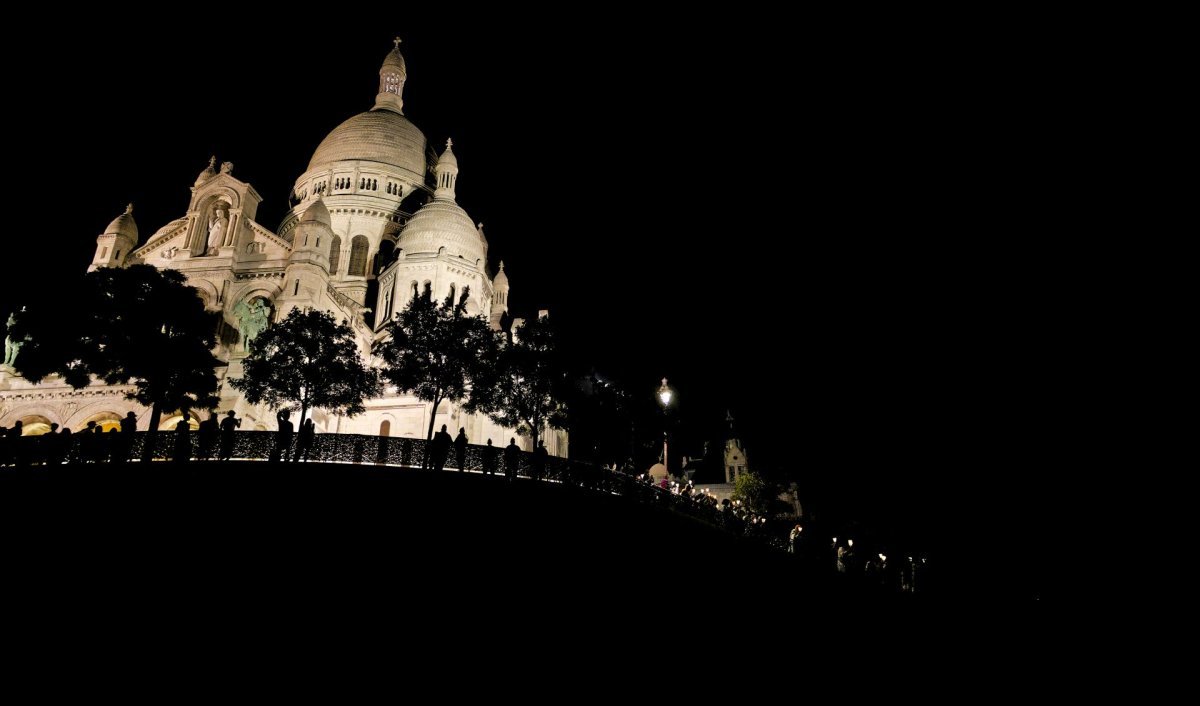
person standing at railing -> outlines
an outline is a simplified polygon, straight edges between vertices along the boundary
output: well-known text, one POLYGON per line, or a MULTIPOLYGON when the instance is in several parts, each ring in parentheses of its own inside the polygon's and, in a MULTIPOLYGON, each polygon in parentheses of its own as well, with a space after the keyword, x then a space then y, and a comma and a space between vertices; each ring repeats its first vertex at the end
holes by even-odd
POLYGON ((295 461, 300 462, 302 455, 304 461, 308 462, 309 453, 314 440, 315 432, 315 425, 312 419, 310 418, 304 420, 298 433, 297 444, 295 455, 295 461))
POLYGON ((120 429, 119 444, 120 448, 118 461, 122 463, 128 461, 133 445, 137 424, 137 418, 134 412, 130 411, 120 422, 120 429))
POLYGON ((454 445, 459 472, 464 472, 468 439, 465 433, 465 428, 460 428, 458 435, 454 440, 454 445))
POLYGON ((489 438, 483 451, 483 470, 486 475, 493 475, 495 472, 498 453, 498 449, 494 447, 491 439, 489 438))
POLYGON ((539 441, 539 445, 533 452, 531 463, 531 474, 534 480, 541 481, 545 475, 548 453, 544 445, 544 441, 539 441))
POLYGON ((231 457, 234 445, 234 433, 235 429, 241 426, 241 420, 236 418, 234 410, 229 410, 226 414, 226 418, 222 420, 220 425, 221 433, 220 448, 218 460, 225 461, 231 457))
POLYGON ((72 433, 69 427, 63 427, 58 436, 56 447, 57 449, 57 455, 55 465, 65 462, 70 463, 71 461, 73 440, 72 433))
POLYGON ((290 421, 290 410, 284 408, 277 413, 278 431, 276 438, 276 446, 272 453, 272 461, 289 461, 293 432, 293 425, 290 421))
POLYGON ((191 452, 190 429, 189 421, 186 416, 177 423, 175 428, 174 449, 173 460, 179 464, 190 460, 191 452))
POLYGON ((208 419, 201 421, 199 426, 197 448, 197 459, 206 461, 210 459, 216 443, 219 430, 219 425, 217 420, 215 411, 210 410, 208 419))
POLYGON ((505 469, 506 478, 510 482, 514 481, 515 479, 520 456, 520 450, 515 441, 515 437, 510 439, 510 443, 506 448, 504 453, 505 469))
POLYGON ((442 471, 448 457, 450 448, 452 444, 452 439, 447 430, 447 426, 443 424, 440 431, 434 435, 431 447, 431 459, 435 470, 442 471))

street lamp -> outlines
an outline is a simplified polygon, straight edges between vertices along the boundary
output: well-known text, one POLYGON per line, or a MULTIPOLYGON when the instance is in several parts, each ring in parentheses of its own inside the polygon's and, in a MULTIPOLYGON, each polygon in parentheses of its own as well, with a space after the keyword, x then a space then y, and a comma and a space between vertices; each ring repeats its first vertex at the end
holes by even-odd
POLYGON ((669 478, 667 435, 667 429, 666 425, 667 419, 667 410, 673 396, 673 392, 667 383, 665 376, 657 392, 657 396, 663 408, 664 414, 663 466, 669 478))

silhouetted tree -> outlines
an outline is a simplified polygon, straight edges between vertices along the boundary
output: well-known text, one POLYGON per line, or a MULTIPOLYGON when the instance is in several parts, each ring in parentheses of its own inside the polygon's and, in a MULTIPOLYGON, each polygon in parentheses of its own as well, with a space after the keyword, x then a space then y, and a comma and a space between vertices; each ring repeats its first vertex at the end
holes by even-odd
POLYGON ((268 328, 255 338, 251 353, 243 360, 243 377, 229 380, 231 385, 244 393, 246 400, 253 404, 266 403, 274 409, 290 402, 300 406, 300 417, 296 424, 301 428, 310 409, 324 409, 335 414, 353 416, 365 412, 364 401, 381 393, 379 372, 364 364, 351 327, 336 320, 330 313, 309 309, 292 309, 284 320, 268 328))
POLYGON ((150 458, 163 411, 180 410, 186 419, 190 409, 210 408, 218 402, 215 367, 223 363, 212 354, 220 314, 207 311, 203 301, 181 272, 136 264, 127 268, 102 268, 86 274, 72 307, 23 318, 21 335, 27 340, 16 366, 29 381, 36 382, 56 373, 77 390, 88 385, 94 376, 111 385, 134 383, 135 388, 126 397, 151 408, 149 432, 143 458, 150 458))
POLYGON ((558 354, 555 332, 548 316, 526 322, 513 332, 512 340, 501 347, 494 366, 487 369, 486 384, 472 400, 471 407, 485 412, 497 424, 514 428, 521 434, 529 436, 535 450, 543 425, 561 429, 566 423, 566 408, 562 401, 567 393, 564 369, 558 354))
MULTIPOLYGON (((495 357, 496 337, 484 319, 466 314, 466 303, 469 296, 469 287, 464 287, 456 303, 450 295, 441 303, 434 301, 428 289, 412 299, 387 327, 388 337, 376 348, 385 363, 384 376, 400 389, 433 404, 426 440, 432 440, 438 406, 444 401, 459 402, 469 398, 495 357)), ((428 443, 422 467, 428 467, 428 443)))

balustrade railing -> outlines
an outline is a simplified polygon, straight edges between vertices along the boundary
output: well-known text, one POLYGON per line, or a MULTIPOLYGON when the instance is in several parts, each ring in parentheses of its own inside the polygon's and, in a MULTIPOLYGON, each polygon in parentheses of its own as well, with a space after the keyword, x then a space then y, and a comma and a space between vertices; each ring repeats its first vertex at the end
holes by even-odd
MULTIPOLYGON (((308 450, 298 449, 299 435, 293 434, 288 449, 279 448, 277 432, 240 431, 207 439, 194 431, 182 440, 172 430, 157 433, 154 448, 146 455, 147 432, 137 432, 127 436, 120 433, 26 436, 0 439, 0 467, 58 466, 63 464, 144 463, 144 457, 156 462, 191 462, 209 460, 262 461, 284 463, 320 462, 371 465, 421 470, 428 442, 423 439, 346 434, 316 434, 308 450)), ((734 513, 721 510, 711 498, 674 492, 651 484, 629 474, 559 457, 545 457, 545 469, 535 468, 535 455, 522 451, 517 454, 514 477, 557 483, 587 491, 625 497, 635 502, 658 506, 745 535, 744 521, 734 513)), ((462 468, 467 472, 507 475, 504 447, 468 445, 462 468)), ((442 471, 458 472, 457 454, 452 446, 442 471)), ((434 468, 434 459, 429 459, 429 467, 434 468)))

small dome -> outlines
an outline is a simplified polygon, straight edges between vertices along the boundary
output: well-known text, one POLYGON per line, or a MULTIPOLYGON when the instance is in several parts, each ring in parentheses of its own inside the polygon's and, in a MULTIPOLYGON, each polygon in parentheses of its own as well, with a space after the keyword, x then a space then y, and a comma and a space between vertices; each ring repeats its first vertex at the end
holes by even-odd
POLYGON ((329 212, 322 199, 318 197, 304 212, 300 219, 300 223, 310 223, 315 222, 327 226, 331 226, 332 221, 329 212))
POLYGON ((199 174, 193 186, 199 186, 216 176, 217 172, 215 167, 216 157, 212 156, 206 169, 199 174))
POLYGON ((123 236, 131 239, 136 243, 138 239, 138 229, 132 214, 133 205, 129 204, 124 213, 113 220, 104 231, 104 235, 112 235, 123 236))
POLYGON ((466 212, 452 200, 435 198, 420 209, 408 222, 399 236, 398 247, 409 254, 438 252, 441 247, 446 247, 447 253, 453 257, 461 257, 471 263, 481 260, 486 261, 487 244, 482 238, 466 212))
POLYGON ((401 114, 387 109, 378 109, 357 115, 347 120, 336 128, 321 142, 309 163, 308 171, 345 161, 371 161, 391 166, 405 171, 414 183, 423 183, 426 177, 426 140, 420 130, 401 114))
POLYGON ((499 271, 493 280, 493 285, 496 290, 507 290, 509 287, 509 283, 508 278, 504 271, 504 264, 502 260, 499 264, 499 271))
POLYGON ((394 49, 388 52, 381 67, 380 73, 386 73, 390 70, 397 73, 403 78, 407 78, 406 63, 399 49, 399 39, 396 39, 394 49))
POLYGON ((452 139, 447 139, 446 148, 438 160, 438 166, 450 166, 457 167, 458 164, 456 156, 452 150, 452 139))

